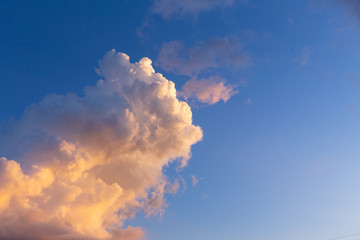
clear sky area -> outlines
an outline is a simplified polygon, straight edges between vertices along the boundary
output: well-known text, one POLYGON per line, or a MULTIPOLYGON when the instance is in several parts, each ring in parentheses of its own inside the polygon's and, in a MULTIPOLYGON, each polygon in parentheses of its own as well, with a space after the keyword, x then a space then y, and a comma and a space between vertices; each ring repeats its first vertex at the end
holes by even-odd
POLYGON ((353 240, 360 238, 360 0, 151 0, 74 0, 52 1, 0 0, 0 239, 116 240, 353 240))

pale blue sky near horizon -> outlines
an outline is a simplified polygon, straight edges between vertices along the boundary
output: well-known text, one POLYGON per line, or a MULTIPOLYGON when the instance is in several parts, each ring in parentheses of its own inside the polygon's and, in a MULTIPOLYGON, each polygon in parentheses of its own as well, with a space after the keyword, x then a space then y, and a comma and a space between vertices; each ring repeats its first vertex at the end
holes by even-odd
POLYGON ((175 83, 178 91, 190 77, 164 68, 159 55, 163 45, 172 41, 181 41, 187 50, 217 38, 236 39, 252 62, 247 66, 234 67, 227 62, 195 74, 198 78, 219 75, 236 88, 237 93, 226 102, 221 101, 212 105, 189 99, 193 114, 194 123, 203 129, 204 139, 192 147, 192 156, 187 167, 177 173, 172 165, 166 170, 174 180, 181 174, 187 183, 175 194, 166 196, 168 207, 162 216, 146 217, 140 212, 125 224, 144 227, 148 240, 222 240, 327 240, 336 237, 360 233, 360 147, 360 13, 350 9, 360 7, 352 1, 271 1, 261 0, 235 1, 234 6, 224 6, 168 18, 149 12, 153 1, 19 1, 1 0, 0 5, 0 122, 4 127, 9 116, 18 120, 25 108, 48 94, 73 92, 81 95, 84 86, 95 85, 99 77, 95 72, 98 62, 106 52, 112 49, 128 54, 132 63, 149 56, 156 70, 175 83), (192 174, 201 180, 193 187, 191 180, 192 174))

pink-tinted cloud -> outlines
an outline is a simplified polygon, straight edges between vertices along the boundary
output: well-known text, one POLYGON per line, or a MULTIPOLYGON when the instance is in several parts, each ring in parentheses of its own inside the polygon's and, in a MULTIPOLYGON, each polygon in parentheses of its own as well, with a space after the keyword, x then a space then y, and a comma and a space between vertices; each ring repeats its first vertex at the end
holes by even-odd
POLYGON ((166 71, 191 76, 198 74, 208 69, 213 68, 227 67, 228 68, 241 68, 249 66, 252 64, 250 56, 244 51, 243 46, 239 39, 235 38, 226 37, 222 38, 215 38, 211 40, 203 42, 198 42, 194 47, 186 47, 183 42, 178 41, 174 41, 163 44, 161 51, 160 51, 157 64, 166 71))
POLYGON ((226 83, 225 79, 218 76, 211 76, 213 77, 199 79, 195 78, 191 78, 188 82, 186 82, 179 93, 179 95, 186 99, 191 98, 195 98, 199 101, 203 103, 211 104, 215 104, 221 100, 225 102, 230 99, 230 97, 237 93, 234 88, 234 87, 226 83))
POLYGON ((179 18, 184 16, 189 15, 195 16, 201 12, 208 11, 218 8, 232 6, 235 2, 235 0, 180 0, 182 1, 176 0, 155 0, 151 8, 151 12, 154 14, 158 14, 167 19, 172 17, 179 18))
POLYGON ((117 239, 122 240, 122 239, 127 240, 138 240, 145 239, 144 237, 145 235, 143 230, 139 227, 134 227, 130 226, 124 229, 117 229, 112 231, 113 237, 113 239, 117 239))
POLYGON ((173 193, 176 189, 176 185, 171 187, 163 171, 163 167, 177 160, 181 166, 185 166, 191 154, 191 146, 203 138, 201 128, 192 124, 192 112, 187 103, 177 99, 175 85, 153 69, 149 58, 143 58, 137 63, 130 63, 129 58, 126 54, 109 51, 99 63, 98 73, 105 78, 98 81, 97 86, 85 87, 83 97, 70 93, 66 95, 52 94, 26 109, 21 119, 8 129, 6 135, 0 135, 0 152, 4 157, 0 158, 0 239, 80 239, 129 240, 142 239, 144 234, 141 228, 131 227, 124 228, 124 221, 134 216, 137 211, 142 210, 148 215, 161 214, 166 206, 164 195, 169 188, 173 193))

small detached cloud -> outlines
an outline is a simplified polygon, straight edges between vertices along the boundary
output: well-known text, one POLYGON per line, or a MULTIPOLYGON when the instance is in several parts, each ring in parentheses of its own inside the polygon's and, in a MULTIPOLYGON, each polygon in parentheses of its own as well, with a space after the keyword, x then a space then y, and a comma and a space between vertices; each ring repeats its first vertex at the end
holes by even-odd
POLYGON ((310 64, 310 58, 312 54, 312 52, 308 46, 305 46, 302 50, 301 54, 300 55, 296 60, 301 67, 304 67, 310 64))
POLYGON ((288 16, 287 19, 287 26, 290 26, 294 24, 294 19, 290 16, 288 16))
POLYGON ((151 12, 154 14, 158 14, 162 16, 162 17, 166 19, 173 18, 180 18, 188 15, 193 16, 197 16, 201 12, 209 11, 214 9, 232 6, 235 2, 235 0, 177 0, 155 0, 151 8, 151 12))
POLYGON ((197 99, 199 102, 209 104, 214 104, 222 100, 224 102, 229 101, 230 97, 237 93, 233 86, 227 84, 225 79, 218 76, 211 76, 213 77, 198 79, 195 77, 191 78, 188 82, 185 83, 181 90, 178 94, 186 99, 193 98, 197 99))
POLYGON ((204 180, 204 177, 200 178, 196 177, 198 176, 192 175, 191 174, 192 184, 194 188, 200 181, 204 180))
POLYGON ((246 103, 244 104, 251 105, 253 103, 251 99, 249 98, 243 102, 246 103))
POLYGON ((211 196, 206 194, 201 197, 205 200, 211 199, 211 196))
POLYGON ((189 76, 193 76, 211 68, 216 69, 222 67, 233 68, 235 69, 247 67, 252 65, 251 57, 244 50, 243 45, 238 38, 226 37, 221 38, 215 38, 208 41, 198 42, 192 47, 186 47, 182 41, 174 41, 163 44, 159 54, 157 64, 166 71, 189 76))

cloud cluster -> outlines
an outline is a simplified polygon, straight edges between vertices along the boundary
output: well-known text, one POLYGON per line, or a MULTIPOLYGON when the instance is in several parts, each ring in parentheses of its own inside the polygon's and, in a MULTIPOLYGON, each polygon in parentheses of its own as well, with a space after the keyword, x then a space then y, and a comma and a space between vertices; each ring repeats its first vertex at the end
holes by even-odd
POLYGON ((177 99, 174 83, 166 79, 152 68, 151 59, 143 58, 137 63, 132 64, 126 54, 113 51, 107 53, 100 62, 97 71, 105 79, 98 81, 97 86, 85 87, 83 96, 72 94, 63 95, 53 94, 47 96, 39 102, 28 107, 19 121, 13 123, 0 137, 0 184, 0 239, 115 239, 130 240, 141 239, 144 235, 143 229, 124 225, 124 221, 134 216, 135 212, 143 209, 148 215, 161 213, 166 204, 164 197, 170 183, 163 172, 163 167, 174 161, 179 161, 180 166, 185 166, 190 156, 191 146, 203 138, 201 128, 192 124, 192 113, 188 104, 177 99))
POLYGON ((237 93, 233 86, 229 84, 227 84, 225 79, 218 76, 213 76, 206 79, 205 78, 199 79, 195 78, 195 77, 186 82, 179 93, 183 97, 187 100, 187 99, 192 97, 198 99, 201 103, 214 104, 221 100, 225 102, 230 99, 230 97, 237 93))
MULTIPOLYGON (((226 101, 235 93, 234 87, 229 84, 225 85, 225 79, 214 81, 219 73, 214 74, 214 70, 217 71, 230 68, 235 69, 247 67, 253 64, 250 57, 244 50, 242 44, 237 37, 218 37, 207 41, 198 42, 192 47, 188 47, 181 41, 173 41, 164 43, 158 56, 157 65, 166 71, 187 76, 190 78, 180 93, 185 99, 194 98, 203 103, 214 104, 221 100, 226 101), (202 73, 212 71, 211 75, 208 79, 200 78, 202 73)), ((233 6, 235 2, 247 4, 247 0, 184 0, 180 1, 176 0, 154 0, 149 10, 148 14, 145 18, 141 27, 137 29, 137 33, 142 39, 144 36, 144 30, 152 24, 153 19, 152 15, 159 15, 166 20, 173 18, 179 19, 185 17, 196 17, 199 13, 221 8, 233 6)))
POLYGON ((197 1, 191 0, 155 0, 151 8, 152 13, 161 15, 163 18, 168 19, 172 17, 180 18, 184 16, 189 15, 195 16, 201 12, 205 11, 209 11, 215 8, 232 6, 235 2, 235 0, 195 0, 197 1))
POLYGON ((236 93, 234 86, 227 84, 225 79, 215 75, 205 78, 198 77, 202 74, 210 72, 214 70, 227 69, 235 69, 244 68, 252 65, 251 57, 245 52, 242 44, 238 38, 232 37, 224 37, 222 38, 215 38, 208 41, 198 42, 192 47, 185 46, 183 42, 178 41, 174 41, 163 44, 158 59, 157 64, 166 71, 175 73, 191 77, 191 78, 183 87, 180 93, 185 99, 192 98, 197 98, 201 103, 213 104, 223 100, 225 103, 230 97, 236 93))

